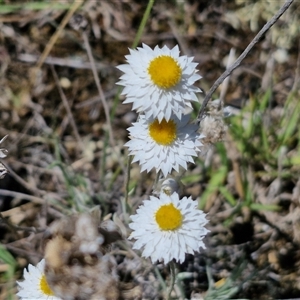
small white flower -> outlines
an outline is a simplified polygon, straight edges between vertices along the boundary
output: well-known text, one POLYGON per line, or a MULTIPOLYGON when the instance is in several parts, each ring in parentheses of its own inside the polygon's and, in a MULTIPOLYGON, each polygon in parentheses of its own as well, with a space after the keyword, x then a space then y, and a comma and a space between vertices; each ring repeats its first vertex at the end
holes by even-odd
POLYGON ((137 50, 130 49, 130 55, 125 56, 127 60, 128 64, 119 65, 117 68, 124 72, 117 84, 121 85, 125 87, 122 94, 126 95, 126 99, 123 103, 133 103, 133 110, 137 110, 137 112, 143 112, 147 118, 151 117, 156 118, 160 121, 164 118, 168 121, 173 113, 180 119, 184 110, 187 106, 192 108, 191 101, 198 101, 195 93, 202 91, 198 88, 192 85, 202 77, 196 73, 196 69, 197 64, 192 62, 193 57, 179 56, 179 49, 176 45, 172 50, 165 46, 160 49, 157 45, 153 50, 148 46, 143 43, 142 48, 138 47, 137 50))
POLYGON ((151 169, 155 168, 157 172, 161 170, 165 178, 173 169, 178 172, 180 166, 187 170, 187 163, 190 162, 194 163, 193 157, 200 151, 199 147, 203 144, 199 141, 203 136, 197 133, 198 126, 194 124, 188 124, 190 118, 189 115, 184 115, 180 121, 176 116, 171 116, 168 122, 164 119, 160 122, 156 119, 152 118, 148 119, 142 114, 139 119, 132 127, 128 128, 131 140, 125 144, 129 149, 129 155, 135 155, 133 162, 139 161, 141 168, 141 172, 147 170, 148 173, 151 169))
POLYGON ((171 196, 161 193, 160 198, 150 196, 150 200, 146 200, 137 210, 137 214, 130 217, 134 221, 128 225, 133 231, 128 239, 137 239, 132 249, 144 249, 142 253, 142 257, 150 257, 153 263, 157 261, 167 263, 173 259, 181 263, 184 262, 186 253, 193 254, 202 248, 206 249, 202 240, 208 231, 204 226, 208 223, 202 210, 197 209, 198 201, 193 201, 191 197, 185 197, 180 200, 178 194, 174 192, 171 196))
POLYGON ((44 273, 45 261, 43 258, 37 265, 36 267, 30 264, 28 266, 28 272, 25 268, 23 274, 25 280, 21 282, 17 282, 19 291, 17 294, 21 299, 32 300, 39 299, 56 300, 60 300, 60 298, 55 297, 46 280, 45 274, 44 273))

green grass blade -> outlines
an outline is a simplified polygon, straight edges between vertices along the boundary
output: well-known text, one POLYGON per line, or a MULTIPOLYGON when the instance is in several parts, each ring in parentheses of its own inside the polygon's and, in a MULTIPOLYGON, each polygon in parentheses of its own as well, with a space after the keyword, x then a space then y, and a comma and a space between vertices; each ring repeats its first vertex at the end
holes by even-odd
POLYGON ((234 197, 228 190, 226 187, 219 187, 219 190, 220 192, 229 203, 232 206, 236 206, 237 202, 234 197))
POLYGON ((251 210, 260 211, 279 211, 280 209, 280 207, 276 205, 270 204, 265 204, 254 203, 250 204, 250 206, 251 210))
POLYGON ((205 207, 207 201, 211 195, 215 192, 223 185, 227 175, 227 167, 225 166, 221 166, 212 176, 209 182, 207 187, 204 192, 201 196, 199 202, 199 208, 202 209, 205 207))

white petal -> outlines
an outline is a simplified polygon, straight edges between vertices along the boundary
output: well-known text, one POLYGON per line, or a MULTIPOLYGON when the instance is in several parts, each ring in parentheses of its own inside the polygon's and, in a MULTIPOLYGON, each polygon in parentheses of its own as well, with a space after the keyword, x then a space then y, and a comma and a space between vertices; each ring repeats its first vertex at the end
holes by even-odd
POLYGON ((126 99, 123 103, 133 103, 133 110, 145 113, 147 117, 152 117, 161 119, 164 118, 169 119, 170 109, 181 119, 182 110, 187 106, 191 106, 190 101, 199 101, 194 93, 202 91, 193 85, 195 81, 201 79, 200 75, 196 74, 196 68, 197 64, 192 62, 193 58, 185 56, 179 56, 179 48, 177 45, 170 50, 166 45, 162 49, 157 46, 152 50, 147 44, 142 44, 142 47, 138 47, 137 50, 129 49, 130 54, 125 56, 128 64, 123 64, 116 67, 124 73, 120 78, 121 79, 117 84, 125 87, 122 94, 132 99, 126 99), (178 63, 182 71, 182 78, 175 86, 168 89, 163 89, 157 86, 152 82, 147 70, 149 65, 149 62, 159 55, 167 55, 173 57, 178 63), (143 96, 142 104, 138 97, 143 96), (173 101, 178 102, 174 107, 173 101), (169 110, 165 111, 168 106, 169 110))
POLYGON ((194 254, 192 253, 197 252, 202 248, 206 248, 202 240, 208 231, 204 226, 207 224, 206 216, 202 211, 197 209, 197 203, 190 198, 185 197, 180 200, 178 195, 175 191, 171 196, 161 192, 160 198, 158 198, 151 196, 149 200, 145 200, 141 206, 137 210, 137 214, 130 217, 133 221, 129 226, 133 231, 129 239, 135 238, 134 249, 143 249, 142 256, 151 258, 152 262, 162 261, 166 264, 173 259, 182 263, 185 258, 185 253, 194 254), (161 206, 169 203, 173 203, 173 205, 178 208, 183 216, 184 221, 178 229, 170 231, 161 230, 155 219, 155 213, 161 206))

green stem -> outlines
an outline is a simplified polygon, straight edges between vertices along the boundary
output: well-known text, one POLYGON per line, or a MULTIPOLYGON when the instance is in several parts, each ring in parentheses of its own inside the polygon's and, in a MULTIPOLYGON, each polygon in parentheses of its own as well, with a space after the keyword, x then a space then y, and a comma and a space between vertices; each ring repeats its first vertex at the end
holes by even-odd
POLYGON ((145 11, 141 22, 136 36, 132 46, 132 48, 136 48, 139 42, 146 24, 147 21, 149 17, 151 9, 152 9, 154 2, 154 0, 149 0, 147 7, 145 11))
POLYGON ((165 291, 167 288, 166 284, 157 266, 155 264, 154 266, 154 271, 163 290, 165 291))
POLYGON ((176 271, 175 264, 172 260, 169 264, 170 268, 170 272, 171 278, 170 286, 167 294, 167 298, 165 299, 170 300, 171 298, 171 293, 173 289, 175 283, 176 271))
POLYGON ((161 173, 161 171, 158 171, 156 175, 155 180, 153 186, 153 191, 157 190, 159 180, 161 173))

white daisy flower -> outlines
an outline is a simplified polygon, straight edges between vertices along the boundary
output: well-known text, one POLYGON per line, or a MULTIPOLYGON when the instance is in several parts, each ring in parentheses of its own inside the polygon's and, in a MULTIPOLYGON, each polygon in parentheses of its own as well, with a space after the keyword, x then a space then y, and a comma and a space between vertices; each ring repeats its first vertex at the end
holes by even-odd
POLYGON ((202 77, 196 73, 196 69, 197 64, 192 62, 193 57, 179 56, 179 49, 176 45, 172 50, 165 46, 160 49, 157 45, 153 50, 148 46, 143 43, 143 47, 136 50, 129 49, 130 55, 125 56, 127 60, 128 64, 119 65, 117 68, 124 72, 117 84, 121 85, 125 87, 122 94, 126 95, 126 99, 123 103, 133 103, 133 110, 137 110, 137 112, 143 112, 147 118, 157 118, 160 122, 163 118, 169 121, 172 111, 180 119, 185 108, 191 107, 191 101, 198 101, 195 93, 202 91, 198 88, 192 85, 202 77))
POLYGON ((129 155, 135 155, 133 162, 139 161, 141 168, 141 172, 145 170, 148 172, 153 168, 155 168, 157 172, 161 170, 165 178, 174 168, 178 173, 180 165, 187 170, 187 162, 191 162, 194 163, 192 156, 196 156, 200 146, 202 146, 200 140, 203 136, 197 133, 198 127, 196 124, 189 124, 190 116, 185 114, 180 121, 176 116, 172 115, 168 121, 164 119, 159 123, 158 119, 148 118, 141 114, 139 119, 132 127, 128 128, 131 140, 125 144, 129 149, 129 155))
POLYGON ((197 209, 198 201, 193 201, 191 197, 185 197, 180 200, 178 194, 174 192, 171 196, 161 193, 159 199, 150 195, 150 200, 146 200, 137 210, 137 214, 130 217, 134 221, 128 225, 133 231, 128 239, 136 239, 133 249, 143 249, 142 256, 147 258, 149 256, 154 264, 157 261, 167 263, 173 259, 182 263, 185 259, 185 253, 193 254, 205 246, 202 240, 208 231, 204 226, 208 223, 202 210, 197 209))
POLYGON ((36 267, 30 264, 28 266, 28 272, 25 268, 23 274, 25 280, 22 282, 17 281, 19 292, 16 294, 22 299, 30 300, 39 299, 56 300, 60 300, 60 298, 55 297, 54 294, 48 284, 44 273, 45 261, 43 258, 37 265, 36 267))

